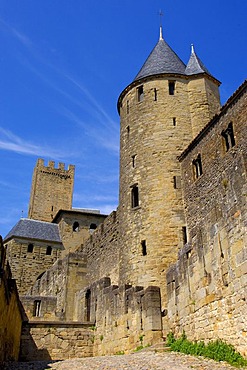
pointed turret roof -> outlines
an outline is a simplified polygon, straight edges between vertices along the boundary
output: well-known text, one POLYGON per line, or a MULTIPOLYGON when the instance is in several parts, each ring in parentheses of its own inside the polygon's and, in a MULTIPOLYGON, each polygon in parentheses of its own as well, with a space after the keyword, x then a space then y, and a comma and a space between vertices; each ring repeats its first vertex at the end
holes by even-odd
POLYGON ((194 50, 194 46, 192 44, 191 51, 191 55, 188 63, 186 67, 185 72, 187 75, 191 75, 201 73, 206 73, 210 75, 211 75, 200 59, 197 55, 194 50))
POLYGON ((173 50, 170 47, 165 41, 162 36, 162 29, 160 29, 160 38, 158 42, 148 57, 141 69, 137 75, 134 80, 135 81, 148 76, 166 73, 179 74, 185 74, 185 70, 186 66, 173 50))

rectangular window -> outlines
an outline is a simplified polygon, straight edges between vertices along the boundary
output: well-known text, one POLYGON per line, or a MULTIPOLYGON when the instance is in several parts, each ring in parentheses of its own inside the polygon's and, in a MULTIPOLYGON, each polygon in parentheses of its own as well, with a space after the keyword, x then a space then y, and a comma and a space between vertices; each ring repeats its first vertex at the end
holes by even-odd
POLYGON ((41 313, 41 300, 36 300, 34 301, 33 316, 36 317, 40 317, 41 313))
POLYGON ((147 255, 147 251, 146 240, 142 240, 141 243, 142 251, 142 255, 145 256, 147 255))
POLYGON ((33 244, 29 244, 27 250, 28 253, 33 253, 34 245, 33 244))
POLYGON ((183 245, 185 245, 186 244, 188 240, 187 239, 187 230, 186 226, 183 226, 182 229, 183 245))
POLYGON ((127 114, 129 114, 129 101, 127 101, 127 114))
POLYGON ((144 97, 144 93, 143 86, 141 86, 137 88, 137 98, 138 102, 139 102, 143 101, 144 97))
POLYGON ((169 95, 174 95, 175 93, 175 82, 174 81, 170 81, 168 82, 169 88, 169 95))
POLYGON ((173 179, 174 189, 180 189, 181 187, 181 176, 173 176, 173 179))
POLYGON ((154 101, 157 101, 157 90, 158 89, 154 88, 154 101))
POLYGON ((195 179, 199 178, 202 174, 203 173, 202 168, 202 163, 201 156, 202 155, 198 154, 197 158, 193 160, 192 165, 193 163, 193 167, 194 179, 195 179))
POLYGON ((235 141, 233 127, 232 121, 228 126, 226 130, 223 130, 221 134, 223 139, 225 150, 226 152, 234 146, 235 146, 235 141))
POLYGON ((46 255, 51 255, 52 253, 52 247, 51 246, 47 246, 46 251, 46 255))
POLYGON ((132 208, 138 207, 139 205, 139 193, 138 186, 136 185, 134 185, 131 190, 131 204, 132 208))
POLYGON ((132 166, 134 169, 135 165, 136 155, 133 155, 132 158, 132 166))
POLYGON ((173 126, 176 126, 177 122, 176 121, 176 117, 173 117, 173 126))

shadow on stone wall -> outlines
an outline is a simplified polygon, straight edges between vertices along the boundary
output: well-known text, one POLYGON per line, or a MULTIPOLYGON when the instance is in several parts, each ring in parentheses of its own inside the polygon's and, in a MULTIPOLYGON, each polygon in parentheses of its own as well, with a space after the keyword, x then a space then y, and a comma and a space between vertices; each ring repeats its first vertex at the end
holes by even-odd
POLYGON ((38 348, 34 340, 30 331, 30 327, 24 324, 22 330, 21 345, 20 352, 19 361, 27 362, 34 361, 47 361, 51 360, 51 356, 46 348, 42 348, 42 349, 38 348))

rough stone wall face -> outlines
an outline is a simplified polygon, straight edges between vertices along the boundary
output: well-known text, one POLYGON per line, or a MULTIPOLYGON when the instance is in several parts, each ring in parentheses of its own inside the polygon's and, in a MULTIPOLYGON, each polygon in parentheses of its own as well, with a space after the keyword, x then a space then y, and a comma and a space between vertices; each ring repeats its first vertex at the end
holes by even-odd
POLYGON ((93 282, 98 280, 106 276, 111 278, 111 279, 114 284, 118 284, 119 278, 119 252, 121 248, 121 241, 119 238, 119 228, 118 211, 113 211, 104 221, 92 234, 89 238, 78 251, 82 251, 87 259, 87 274, 88 284, 92 284, 93 282))
POLYGON ((143 286, 154 285, 161 286, 162 303, 165 308, 165 300, 166 290, 164 289, 165 273, 170 264, 175 262, 178 249, 183 246, 182 228, 185 224, 183 213, 181 190, 174 183, 174 178, 179 179, 180 173, 180 166, 177 157, 189 143, 192 137, 188 90, 188 80, 173 76, 158 79, 154 78, 143 82, 144 97, 142 101, 137 102, 137 90, 139 86, 135 85, 126 92, 122 99, 120 111, 121 121, 120 144, 120 199, 119 210, 120 238, 122 246, 120 256, 120 282, 143 286), (137 186, 139 191, 139 207, 132 207, 131 198, 132 186, 137 186), (175 80, 175 95, 169 95, 168 83, 170 79, 175 80), (144 242, 146 246, 146 255, 143 250, 144 242), (154 89, 156 89, 156 99, 155 101, 154 89))
POLYGON ((218 113, 220 109, 220 99, 218 85, 204 76, 195 78, 189 81, 188 86, 189 106, 191 115, 192 133, 193 134, 192 138, 195 138, 197 134, 201 131, 214 115, 218 113))
POLYGON ((7 251, 8 260, 11 266, 12 273, 16 281, 19 293, 21 295, 26 293, 33 285, 39 276, 52 266, 55 261, 59 258, 61 251, 61 244, 57 244, 49 242, 47 243, 40 241, 33 241, 32 245, 33 243, 34 248, 32 253, 28 252, 28 246, 32 241, 28 241, 23 239, 16 239, 9 240, 8 244, 7 251), (48 245, 52 247, 52 251, 51 255, 46 255, 46 251, 48 245))
POLYGON ((81 309, 81 318, 83 321, 88 320, 94 324, 94 355, 116 354, 119 352, 123 352, 127 353, 131 350, 135 349, 138 345, 150 345, 161 339, 162 332, 161 325, 161 312, 160 289, 154 286, 143 289, 143 287, 132 287, 128 285, 117 286, 112 284, 109 278, 104 278, 87 287, 77 294, 81 309))
POLYGON ((65 250, 62 253, 62 257, 69 252, 75 252, 90 236, 94 231, 94 229, 90 229, 90 225, 94 225, 98 227, 101 223, 105 220, 106 216, 98 214, 79 214, 75 213, 74 215, 65 213, 58 222, 59 226, 60 234, 65 250), (73 227, 76 222, 78 224, 78 228, 74 231, 73 227))
POLYGON ((28 294, 21 298, 24 307, 30 319, 38 319, 33 317, 33 311, 31 306, 35 300, 41 300, 41 307, 41 311, 39 320, 64 320, 68 321, 73 320, 78 321, 76 308, 75 293, 89 284, 86 278, 86 261, 84 257, 81 253, 70 253, 64 258, 59 260, 48 270, 45 273, 34 285, 28 294), (45 304, 46 306, 46 310, 42 309, 45 304))
POLYGON ((30 199, 28 217, 34 219, 44 221, 51 222, 53 218, 60 209, 71 209, 72 205, 72 200, 74 181, 74 173, 75 167, 70 164, 68 170, 64 169, 64 163, 59 163, 59 168, 55 168, 55 162, 50 160, 48 166, 44 166, 44 159, 39 159, 34 170, 32 182, 31 194, 30 199))
POLYGON ((31 323, 26 323, 23 327, 22 331, 21 346, 20 360, 23 361, 52 360, 62 360, 71 358, 88 357, 93 355, 93 331, 90 329, 88 324, 72 323, 35 322, 31 323))
POLYGON ((218 118, 213 121, 211 125, 185 155, 182 161, 182 174, 184 199, 189 236, 189 244, 181 251, 177 264, 170 269, 167 276, 168 288, 168 318, 172 328, 178 333, 185 330, 189 338, 195 340, 203 339, 208 340, 220 338, 234 345, 243 355, 247 356, 247 334, 246 330, 247 324, 247 240, 246 236, 247 218, 247 204, 246 200, 247 188, 246 144, 247 136, 246 118, 247 114, 247 97, 246 88, 244 92, 238 94, 227 104, 218 118), (235 145, 227 151, 221 134, 228 126, 231 121, 233 125, 235 145), (198 178, 193 180, 192 161, 201 153, 203 174, 198 178))
POLYGON ((9 361, 18 360, 20 344, 20 340, 22 323, 22 316, 17 289, 15 282, 12 278, 9 265, 5 259, 6 256, 1 237, 0 238, 0 368, 1 366, 1 362, 5 361, 9 361))

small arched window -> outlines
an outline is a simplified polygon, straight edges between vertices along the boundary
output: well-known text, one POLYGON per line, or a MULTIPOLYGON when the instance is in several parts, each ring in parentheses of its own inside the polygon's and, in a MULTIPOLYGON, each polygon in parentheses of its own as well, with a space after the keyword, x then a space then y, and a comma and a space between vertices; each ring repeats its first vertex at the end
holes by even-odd
POLYGON ((76 220, 76 222, 74 222, 73 227, 73 232, 78 232, 79 230, 79 224, 76 220))

